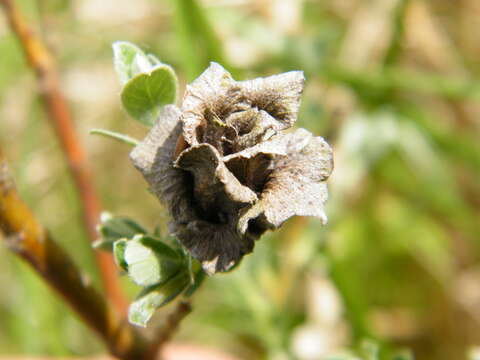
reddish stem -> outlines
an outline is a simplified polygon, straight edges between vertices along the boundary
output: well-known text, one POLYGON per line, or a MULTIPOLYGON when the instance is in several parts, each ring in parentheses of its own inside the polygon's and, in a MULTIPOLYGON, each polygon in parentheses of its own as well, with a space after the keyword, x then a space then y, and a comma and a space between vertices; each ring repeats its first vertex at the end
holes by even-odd
MULTIPOLYGON (((78 139, 74 128, 72 115, 66 100, 61 91, 55 64, 50 53, 39 37, 33 32, 12 0, 0 0, 12 31, 16 34, 30 66, 36 73, 40 91, 48 117, 60 143, 73 179, 79 194, 83 210, 83 219, 89 239, 93 242, 97 237, 96 227, 99 217, 101 206, 95 191, 84 150, 78 139)), ((121 314, 126 314, 127 304, 120 287, 116 267, 110 254, 96 252, 96 258, 101 274, 103 285, 110 300, 121 314)))

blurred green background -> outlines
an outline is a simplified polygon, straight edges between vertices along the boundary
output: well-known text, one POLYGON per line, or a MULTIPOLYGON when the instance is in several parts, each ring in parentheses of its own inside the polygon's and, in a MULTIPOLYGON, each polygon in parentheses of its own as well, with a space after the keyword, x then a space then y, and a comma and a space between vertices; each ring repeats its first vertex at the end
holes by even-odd
MULTIPOLYGON (((381 359, 391 359, 398 351, 426 360, 478 359, 480 351, 480 6, 479 0, 157 0, 17 0, 35 30, 43 36, 58 60, 63 89, 74 112, 78 133, 87 150, 104 207, 115 214, 130 216, 151 227, 166 221, 164 213, 128 160, 128 146, 88 134, 89 128, 106 128, 141 138, 147 131, 123 112, 119 96, 120 88, 112 66, 111 42, 118 40, 130 40, 174 67, 179 75, 182 93, 186 83, 198 76, 212 59, 221 63, 239 80, 293 70, 304 70, 307 80, 298 125, 326 138, 334 147, 336 168, 330 180, 329 224, 322 228, 318 220, 293 218, 278 232, 263 237, 235 271, 210 278, 195 296, 193 313, 183 323, 176 341, 209 345, 244 359, 324 359, 326 355, 379 347, 381 359)), ((0 143, 12 165, 21 194, 62 245, 98 284, 98 277, 80 220, 80 207, 59 146, 45 118, 34 75, 27 66, 15 37, 9 30, 4 17, 0 15, 0 143)), ((2 243, 0 250, 0 354, 89 355, 104 351, 95 338, 24 264, 11 255, 2 243)), ((124 287, 132 298, 137 290, 124 278, 124 287)))

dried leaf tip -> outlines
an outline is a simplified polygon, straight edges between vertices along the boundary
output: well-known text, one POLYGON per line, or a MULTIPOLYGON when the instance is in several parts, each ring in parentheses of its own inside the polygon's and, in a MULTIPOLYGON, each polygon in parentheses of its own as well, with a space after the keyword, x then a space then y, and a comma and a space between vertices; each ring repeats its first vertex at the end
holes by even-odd
POLYGON ((135 147, 131 154, 132 162, 144 176, 153 192, 167 206, 171 216, 170 230, 200 263, 208 274, 229 269, 254 248, 254 242, 267 230, 277 228, 291 216, 316 216, 326 222, 324 206, 328 196, 326 182, 333 169, 332 150, 323 138, 314 136, 304 128, 285 133, 296 122, 305 79, 302 71, 294 71, 268 77, 236 82, 223 67, 216 63, 211 63, 210 67, 188 86, 180 109, 172 105, 166 106, 146 138, 135 147))

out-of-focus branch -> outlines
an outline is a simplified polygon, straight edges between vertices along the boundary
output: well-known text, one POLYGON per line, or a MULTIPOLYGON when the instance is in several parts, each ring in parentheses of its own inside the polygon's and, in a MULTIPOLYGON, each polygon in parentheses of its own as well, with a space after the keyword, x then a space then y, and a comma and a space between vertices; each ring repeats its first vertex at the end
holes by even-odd
MULTIPOLYGON (((41 40, 28 25, 22 14, 12 0, 0 0, 0 4, 3 8, 11 28, 18 38, 30 66, 36 73, 39 85, 39 89, 50 121, 60 142, 74 181, 79 193, 83 209, 83 218, 90 240, 94 241, 97 237, 96 228, 100 212, 100 204, 94 189, 84 150, 77 138, 73 124, 72 116, 67 103, 60 89, 58 76, 52 56, 41 40)), ((106 253, 96 252, 96 259, 99 266, 104 286, 110 300, 122 314, 126 314, 127 303, 122 295, 115 266, 110 255, 106 253)))
MULTIPOLYGON (((170 343, 165 346, 163 353, 163 360, 176 360, 180 359, 185 360, 240 360, 238 358, 215 349, 206 346, 170 343)), ((21 356, 0 356, 0 360, 116 360, 112 357, 108 356, 82 357, 43 357, 21 356)))
POLYGON ((190 302, 186 301, 180 301, 176 306, 174 310, 167 316, 164 326, 159 329, 158 330, 155 337, 152 342, 146 355, 146 359, 151 360, 156 359, 166 343, 170 340, 172 336, 178 328, 181 322, 191 311, 191 306, 190 302))
POLYGON ((465 99, 480 100, 480 81, 476 79, 454 76, 448 76, 411 70, 404 70, 400 68, 392 67, 388 67, 358 71, 352 69, 331 64, 325 67, 321 73, 321 76, 328 81, 351 85, 356 88, 370 89, 376 91, 385 93, 392 90, 406 91, 439 96, 454 100, 460 100, 465 99))
POLYGON ((92 285, 80 272, 69 257, 52 239, 49 233, 36 219, 29 208, 20 198, 16 190, 5 160, 0 152, 0 229, 3 233, 8 246, 12 251, 24 259, 53 289, 57 291, 88 326, 98 333, 113 355, 123 359, 140 359, 143 345, 133 328, 116 314, 92 285))

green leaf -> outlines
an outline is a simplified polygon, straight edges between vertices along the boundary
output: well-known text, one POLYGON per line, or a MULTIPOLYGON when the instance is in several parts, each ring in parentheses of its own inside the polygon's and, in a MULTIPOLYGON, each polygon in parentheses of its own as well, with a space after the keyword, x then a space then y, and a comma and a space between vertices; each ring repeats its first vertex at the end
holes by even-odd
POLYGON ((162 64, 161 62, 155 55, 151 54, 147 54, 147 56, 151 64, 154 66, 162 64))
POLYGON ((171 254, 164 256, 166 245, 156 240, 152 242, 150 238, 145 238, 142 236, 137 236, 132 240, 127 242, 124 252, 124 259, 128 267, 128 273, 131 279, 137 284, 141 286, 150 286, 161 282, 168 278, 179 269, 179 258, 172 259, 171 254))
POLYGON ((119 141, 130 145, 135 146, 139 143, 139 141, 127 135, 118 133, 111 131, 103 129, 91 129, 88 133, 95 135, 100 135, 112 138, 119 141))
POLYGON ((168 245, 159 239, 149 235, 143 235, 139 240, 143 245, 149 247, 160 257, 178 261, 182 260, 184 254, 176 251, 168 245))
POLYGON ((101 236, 101 240, 98 241, 93 245, 97 248, 103 249, 106 248, 106 244, 110 243, 110 248, 107 249, 111 251, 111 247, 115 241, 123 238, 130 239, 139 234, 145 234, 146 230, 140 225, 130 218, 114 216, 107 212, 103 212, 101 216, 101 223, 96 227, 101 236))
POLYGON ((139 296, 136 301, 131 304, 129 308, 129 322, 138 326, 145 327, 148 322, 158 308, 165 305, 177 296, 186 288, 189 283, 189 276, 186 272, 182 271, 171 278, 164 282, 156 286, 144 290, 139 296))
POLYGON ((119 268, 120 268, 124 271, 128 271, 128 265, 125 259, 125 251, 127 244, 127 240, 125 239, 121 239, 116 241, 115 241, 113 245, 113 254, 115 262, 119 268))
MULTIPOLYGON (((114 65, 121 82, 124 86, 121 96, 124 107, 129 114, 135 119, 148 126, 152 126, 158 116, 163 105, 174 103, 176 97, 177 79, 175 73, 171 67, 163 63, 153 55, 144 53, 140 48, 131 43, 123 41, 119 41, 112 44, 114 55, 114 65)), ((98 131, 95 133, 111 136, 129 143, 133 143, 130 138, 105 131, 98 131)))
POLYGON ((176 96, 177 79, 173 70, 169 65, 161 64, 155 67, 151 72, 145 73, 140 73, 126 83, 121 94, 122 103, 127 112, 135 119, 148 126, 152 126, 156 120, 163 106, 175 102, 176 96))
POLYGON ((113 51, 114 55, 114 66, 117 73, 122 84, 124 84, 134 77, 137 73, 134 72, 134 62, 138 61, 139 57, 140 59, 147 58, 147 62, 148 60, 147 55, 138 47, 130 42, 122 41, 117 41, 112 44, 113 51))
POLYGON ((114 242, 110 239, 106 240, 102 239, 98 239, 92 243, 92 247, 97 250, 100 250, 110 252, 112 251, 114 242))

